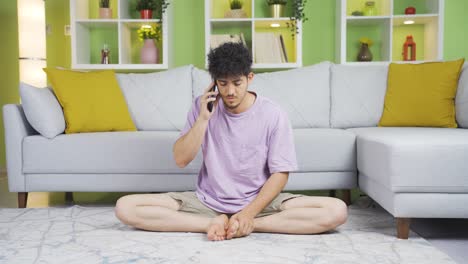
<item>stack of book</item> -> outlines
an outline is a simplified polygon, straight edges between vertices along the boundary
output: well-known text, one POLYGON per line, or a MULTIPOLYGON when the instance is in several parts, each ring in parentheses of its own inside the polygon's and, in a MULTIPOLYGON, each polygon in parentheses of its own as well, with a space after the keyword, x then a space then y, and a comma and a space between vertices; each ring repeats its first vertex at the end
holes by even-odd
POLYGON ((288 62, 288 59, 285 46, 284 41, 282 34, 278 33, 268 32, 261 32, 255 33, 255 43, 254 41, 255 49, 255 63, 284 63, 288 62))

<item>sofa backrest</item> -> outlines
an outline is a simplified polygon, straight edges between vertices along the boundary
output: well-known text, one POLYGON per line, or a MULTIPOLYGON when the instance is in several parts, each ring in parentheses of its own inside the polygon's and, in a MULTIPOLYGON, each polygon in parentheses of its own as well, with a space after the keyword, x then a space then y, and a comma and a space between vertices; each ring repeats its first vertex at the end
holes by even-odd
MULTIPOLYGON (((321 63, 290 70, 256 74, 249 89, 278 103, 287 113, 294 128, 324 128, 328 127, 339 128, 364 127, 373 127, 377 125, 382 115, 387 84, 388 63, 373 65, 351 65, 333 64, 329 62, 321 63)), ((116 74, 126 99, 133 119, 139 130, 181 130, 186 122, 186 116, 194 99, 202 94, 205 89, 210 85, 211 77, 206 70, 197 68, 192 65, 188 65, 161 72, 142 74, 116 74)), ((455 102, 457 121, 460 127, 468 127, 468 63, 465 64, 461 73, 455 102)))
POLYGON ((163 130, 176 131, 181 130, 184 126, 186 121, 187 113, 191 106, 192 100, 192 78, 191 76, 193 65, 188 65, 182 67, 174 68, 166 71, 153 73, 121 73, 117 74, 117 78, 126 100, 132 117, 138 130, 163 130))
POLYGON ((388 63, 376 65, 347 65, 335 64, 331 65, 331 78, 330 82, 331 96, 331 114, 330 112, 331 127, 340 128, 363 127, 376 127, 382 115, 387 84, 388 63))
MULTIPOLYGON (((269 98, 280 105, 287 113, 294 128, 329 127, 330 99, 329 87, 330 71, 331 62, 323 62, 318 64, 291 70, 255 74, 254 78, 248 89, 257 93, 261 96, 269 98)), ((193 80, 194 98, 202 94, 204 90, 208 87, 211 81, 210 75, 207 71, 194 68, 193 73, 193 80)))

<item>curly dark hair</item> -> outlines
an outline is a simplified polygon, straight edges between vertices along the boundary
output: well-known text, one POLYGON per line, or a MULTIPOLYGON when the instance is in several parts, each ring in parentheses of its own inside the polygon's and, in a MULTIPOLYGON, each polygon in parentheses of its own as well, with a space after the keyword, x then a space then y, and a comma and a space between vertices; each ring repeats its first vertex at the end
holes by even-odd
POLYGON ((241 42, 227 42, 214 49, 211 49, 208 55, 208 64, 209 62, 208 70, 211 75, 213 79, 223 78, 235 76, 247 76, 251 71, 252 61, 252 57, 250 52, 248 48, 241 42))

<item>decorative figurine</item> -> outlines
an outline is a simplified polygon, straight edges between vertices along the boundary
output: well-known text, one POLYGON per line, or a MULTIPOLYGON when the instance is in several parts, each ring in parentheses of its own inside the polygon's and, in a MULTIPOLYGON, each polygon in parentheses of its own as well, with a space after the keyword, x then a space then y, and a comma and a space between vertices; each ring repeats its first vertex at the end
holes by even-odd
POLYGON ((102 50, 101 51, 101 64, 109 64, 110 62, 110 50, 108 49, 108 45, 106 44, 104 44, 104 46, 102 50))
POLYGON ((416 59, 416 44, 413 39, 413 37, 414 36, 410 35, 408 36, 407 36, 406 40, 403 46, 403 61, 415 61, 416 59), (409 58, 408 56, 409 50, 411 55, 409 58))

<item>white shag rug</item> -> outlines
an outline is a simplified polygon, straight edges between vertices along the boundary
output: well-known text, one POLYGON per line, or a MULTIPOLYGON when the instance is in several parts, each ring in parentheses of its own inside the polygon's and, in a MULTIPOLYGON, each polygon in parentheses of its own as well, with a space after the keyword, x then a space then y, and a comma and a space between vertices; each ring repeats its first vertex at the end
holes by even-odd
POLYGON ((231 263, 235 264, 248 263, 298 263, 340 263, 377 263, 381 264, 400 263, 415 263, 436 264, 455 263, 451 258, 411 231, 409 240, 401 240, 396 238, 395 222, 392 216, 369 199, 361 199, 349 208, 349 215, 347 223, 339 227, 336 231, 318 235, 296 235, 253 233, 247 237, 215 242, 206 240, 206 234, 196 233, 182 233, 172 232, 166 233, 142 231, 121 224, 115 216, 113 207, 86 207, 80 206, 27 209, 0 209, 0 263, 87 263, 214 263, 218 264, 231 263))

